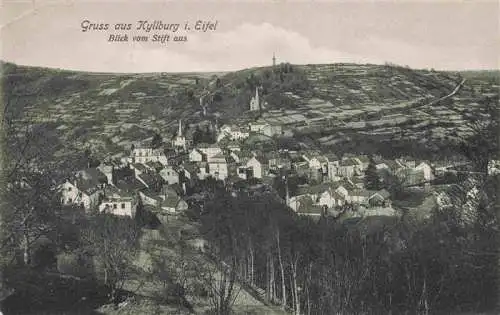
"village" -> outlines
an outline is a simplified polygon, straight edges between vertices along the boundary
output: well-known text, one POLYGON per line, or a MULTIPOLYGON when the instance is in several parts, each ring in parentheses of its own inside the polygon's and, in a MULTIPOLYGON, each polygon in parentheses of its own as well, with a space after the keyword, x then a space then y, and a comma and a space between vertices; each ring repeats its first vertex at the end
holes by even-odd
MULTIPOLYGON (((265 192, 274 194, 296 214, 313 217, 330 216, 335 217, 400 216, 408 210, 419 211, 419 204, 413 204, 410 209, 406 204, 408 193, 403 202, 390 193, 396 191, 412 191, 427 209, 430 199, 439 207, 446 207, 450 200, 454 185, 433 185, 433 181, 439 176, 467 163, 420 160, 406 156, 392 160, 376 156, 345 154, 341 156, 315 148, 296 150, 281 149, 271 150, 255 148, 244 141, 251 137, 272 138, 294 132, 287 125, 264 123, 261 119, 243 120, 219 126, 213 123, 206 128, 212 135, 213 143, 194 141, 192 132, 186 132, 182 120, 178 121, 178 132, 170 139, 165 139, 159 134, 131 144, 129 151, 102 161, 98 166, 77 171, 61 185, 62 203, 68 205, 76 205, 90 212, 94 211, 134 217, 139 205, 157 215, 164 216, 180 214, 186 211, 193 200, 197 199, 192 188, 197 182, 211 179, 221 183, 233 194, 245 193, 254 194, 265 192), (289 184, 293 180, 294 188, 289 184), (285 191, 281 195, 277 190, 285 191)), ((259 98, 259 89, 257 89, 249 104, 249 113, 261 110, 265 105, 259 98)), ((190 126, 189 131, 203 128, 190 126)))

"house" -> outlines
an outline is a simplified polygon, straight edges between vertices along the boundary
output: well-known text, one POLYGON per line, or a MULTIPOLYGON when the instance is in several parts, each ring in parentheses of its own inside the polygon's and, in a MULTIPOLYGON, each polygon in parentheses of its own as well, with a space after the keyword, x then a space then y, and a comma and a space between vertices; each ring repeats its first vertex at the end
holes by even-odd
POLYGON ((245 166, 249 169, 251 173, 251 177, 258 178, 263 178, 263 176, 267 175, 269 162, 265 157, 261 156, 255 156, 251 158, 250 158, 246 164, 245 166))
POLYGON ((107 176, 97 169, 95 168, 89 168, 78 172, 59 187, 61 194, 62 203, 66 205, 69 204, 73 204, 81 206, 87 210, 95 208, 99 203, 99 199, 101 198, 103 189, 107 184, 108 180, 107 176))
POLYGON ((304 194, 304 195, 293 196, 288 199, 287 203, 288 207, 289 207, 296 212, 299 208, 301 204, 310 202, 312 205, 312 197, 309 195, 304 194))
MULTIPOLYGON (((319 185, 307 186, 309 185, 300 187, 297 193, 296 197, 301 196, 308 196, 313 202, 313 204, 321 206, 326 206, 327 208, 331 208, 344 205, 346 200, 345 193, 347 196, 347 191, 338 183, 324 183, 319 185)), ((292 200, 296 200, 296 198, 292 200)))
POLYGON ((161 163, 157 161, 150 161, 144 164, 144 166, 150 171, 158 173, 156 172, 158 172, 164 168, 164 165, 161 163))
POLYGON ((351 203, 356 204, 367 205, 369 199, 372 194, 372 192, 367 190, 359 189, 355 189, 350 191, 349 192, 348 201, 351 203))
POLYGON ((159 191, 162 189, 163 183, 163 178, 158 174, 151 172, 146 172, 140 174, 136 176, 136 179, 146 186, 146 188, 151 189, 155 191, 159 191))
POLYGON ((271 137, 278 135, 282 135, 283 133, 283 129, 281 125, 273 124, 270 123, 265 121, 257 121, 249 124, 249 128, 251 132, 262 134, 266 136, 271 137))
POLYGON ((397 177, 400 181, 402 185, 406 186, 410 186, 422 184, 426 182, 424 170, 420 169, 412 168, 401 169, 397 174, 397 177))
POLYGON ((340 161, 336 155, 334 154, 328 154, 324 156, 327 160, 327 171, 328 179, 331 181, 335 181, 340 180, 339 172, 338 169, 340 165, 340 161))
POLYGON ((108 185, 112 185, 113 183, 113 177, 114 169, 114 165, 110 164, 103 163, 97 167, 98 170, 106 176, 108 185))
POLYGON ((338 176, 346 178, 350 178, 354 176, 359 173, 359 162, 352 158, 346 158, 341 161, 339 165, 337 170, 337 174, 338 176))
POLYGON ((346 201, 349 195, 349 191, 345 184, 343 184, 340 182, 336 182, 331 184, 332 186, 331 185, 333 192, 343 197, 341 198, 345 201, 346 201))
POLYGON ((478 219, 480 215, 478 211, 479 199, 479 193, 480 189, 478 186, 479 180, 470 177, 459 184, 446 185, 438 187, 434 187, 434 200, 438 209, 447 209, 454 208, 459 211, 454 212, 457 214, 461 224, 474 224, 478 219))
POLYGON ((139 145, 133 149, 131 155, 131 163, 141 163, 143 164, 148 162, 153 161, 159 162, 163 164, 167 164, 168 160, 164 154, 162 149, 158 149, 154 148, 150 145, 139 145))
POLYGON ((280 169, 291 169, 291 163, 290 159, 282 157, 274 157, 269 159, 269 169, 272 170, 276 171, 280 169))
POLYGON ((162 199, 159 206, 161 210, 166 212, 166 214, 176 214, 181 213, 188 209, 188 204, 181 198, 177 196, 165 196, 167 197, 162 197, 162 199))
POLYGON ((148 172, 148 171, 147 167, 143 164, 139 163, 134 163, 129 165, 130 169, 132 169, 136 177, 139 175, 143 173, 148 172))
POLYGON ((368 204, 373 207, 374 206, 382 206, 386 207, 390 206, 391 202, 390 198, 390 194, 385 188, 381 190, 373 193, 368 199, 368 204))
POLYGON ((365 183, 363 178, 357 177, 353 177, 349 179, 351 183, 353 183, 356 187, 356 188, 360 189, 364 189, 365 183))
POLYGON ((207 144, 199 144, 197 147, 197 149, 206 155, 207 161, 209 157, 220 154, 223 154, 222 148, 217 145, 207 144))
POLYGON ((196 179, 196 178, 200 172, 200 170, 199 166, 195 163, 183 163, 181 166, 181 168, 184 172, 184 176, 186 180, 192 180, 196 179))
MULTIPOLYGON (((160 203, 163 199, 160 197, 162 193, 160 193, 146 189, 139 192, 139 197, 140 197, 143 204, 144 205, 149 205, 153 207, 158 208, 160 203)), ((178 195, 177 194, 173 192, 172 193, 176 196, 178 195)))
POLYGON ((222 153, 214 155, 208 157, 208 166, 209 174, 215 178, 219 180, 225 180, 228 176, 228 165, 226 159, 226 158, 222 153))
POLYGON ((389 167, 386 169, 388 174, 395 175, 397 176, 398 173, 407 168, 405 165, 400 162, 396 160, 385 160, 384 163, 385 164, 389 167))
POLYGON ((203 180, 207 177, 211 175, 210 173, 209 164, 206 162, 199 162, 198 165, 197 169, 198 171, 198 178, 203 180))
POLYGON ((310 171, 309 164, 307 161, 303 161, 301 162, 293 162, 292 165, 292 169, 298 176, 302 176, 309 177, 310 175, 310 171))
POLYGON ((241 151, 231 151, 229 154, 231 158, 235 161, 235 163, 241 164, 245 164, 254 156, 256 155, 252 153, 252 152, 244 150, 239 150, 241 151))
POLYGON ((165 184, 169 185, 177 183, 179 183, 179 167, 170 165, 166 165, 159 173, 159 174, 163 179, 165 184))
POLYGON ((233 141, 243 140, 249 137, 249 130, 248 128, 236 125, 225 125, 220 128, 219 133, 217 137, 217 142, 219 142, 223 139, 225 138, 230 140, 233 141))
POLYGON ((288 206, 293 210, 299 215, 305 215, 309 216, 318 217, 326 214, 328 208, 327 206, 323 206, 319 204, 314 202, 314 201, 310 196, 306 195, 301 195, 303 196, 298 196, 294 197, 289 200, 288 206))
POLYGON ((297 209, 296 211, 298 215, 307 216, 319 217, 327 214, 327 208, 313 203, 309 200, 307 199, 303 199, 299 204, 297 209))
POLYGON ((202 151, 197 148, 193 148, 189 154, 189 161, 192 162, 206 162, 207 160, 207 155, 202 151))
POLYGON ((315 151, 311 151, 303 154, 302 157, 306 162, 307 160, 310 169, 313 170, 321 170, 322 173, 326 174, 328 171, 328 160, 326 157, 315 151))
POLYGON ((105 195, 99 207, 99 212, 104 213, 110 213, 115 215, 124 216, 135 217, 136 212, 138 203, 136 199, 132 193, 126 192, 113 187, 109 187, 111 188, 105 190, 105 195))
POLYGON ((361 156, 354 157, 354 161, 355 159, 359 164, 359 168, 361 172, 365 172, 368 167, 370 163, 370 158, 366 156, 363 155, 361 156))

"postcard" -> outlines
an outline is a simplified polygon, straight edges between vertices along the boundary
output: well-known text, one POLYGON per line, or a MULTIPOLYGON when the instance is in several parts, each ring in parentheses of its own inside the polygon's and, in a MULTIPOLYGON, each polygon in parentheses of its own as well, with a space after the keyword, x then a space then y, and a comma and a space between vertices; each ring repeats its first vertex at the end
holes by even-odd
POLYGON ((0 255, 0 314, 308 314, 496 314, 500 308, 499 149, 500 30, 498 1, 415 0, 411 1, 297 1, 5 0, 1 7, 0 255))

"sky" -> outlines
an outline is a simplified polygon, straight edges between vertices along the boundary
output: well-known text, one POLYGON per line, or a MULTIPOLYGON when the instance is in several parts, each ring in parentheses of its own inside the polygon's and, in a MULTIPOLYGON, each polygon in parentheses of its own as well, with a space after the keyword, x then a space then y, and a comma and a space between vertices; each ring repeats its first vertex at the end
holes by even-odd
POLYGON ((164 72, 229 71, 258 66, 271 65, 274 52, 278 62, 297 64, 334 63, 345 62, 382 64, 388 62, 415 68, 433 68, 437 70, 499 69, 500 59, 500 1, 431 0, 409 1, 323 1, 305 0, 287 1, 185 0, 181 1, 133 0, 3 0, 0 17, 0 59, 18 64, 100 72, 164 72), (139 20, 181 24, 181 29, 175 33, 163 31, 135 31, 139 20), (193 31, 196 20, 217 22, 217 30, 204 32, 193 31), (188 41, 178 42, 170 41, 165 44, 151 41, 154 34, 186 37, 188 41), (85 20, 97 24, 109 24, 108 30, 82 32, 81 23, 85 20), (109 35, 127 34, 128 42, 108 42, 109 35), (116 23, 132 24, 132 31, 114 31, 116 23), (133 35, 149 35, 149 42, 133 42, 133 35), (191 31, 182 30, 185 22, 190 22, 191 31))

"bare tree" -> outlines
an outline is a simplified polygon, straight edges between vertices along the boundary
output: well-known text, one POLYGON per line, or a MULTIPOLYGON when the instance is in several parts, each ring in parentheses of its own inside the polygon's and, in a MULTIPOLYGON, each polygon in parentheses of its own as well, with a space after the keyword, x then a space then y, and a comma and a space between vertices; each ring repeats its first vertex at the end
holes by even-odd
POLYGON ((203 287, 207 288, 208 297, 212 313, 224 315, 230 314, 232 308, 240 292, 241 288, 237 283, 237 262, 235 257, 231 258, 229 264, 221 260, 219 262, 209 261, 202 263, 198 260, 195 266, 193 266, 196 271, 196 279, 203 287))
POLYGON ((280 232, 278 228, 276 231, 275 237, 277 245, 278 257, 279 267, 280 265, 281 281, 282 287, 281 291, 281 295, 282 309, 286 309, 287 305, 287 293, 286 289, 285 272, 281 250, 280 241, 280 232))
POLYGON ((110 290, 110 302, 119 303, 119 291, 123 289, 125 282, 130 276, 134 270, 132 262, 137 252, 137 241, 139 232, 133 220, 127 217, 123 218, 108 214, 100 214, 92 219, 88 228, 84 230, 82 236, 90 253, 96 258, 96 265, 101 267, 103 275, 103 282, 110 290))

